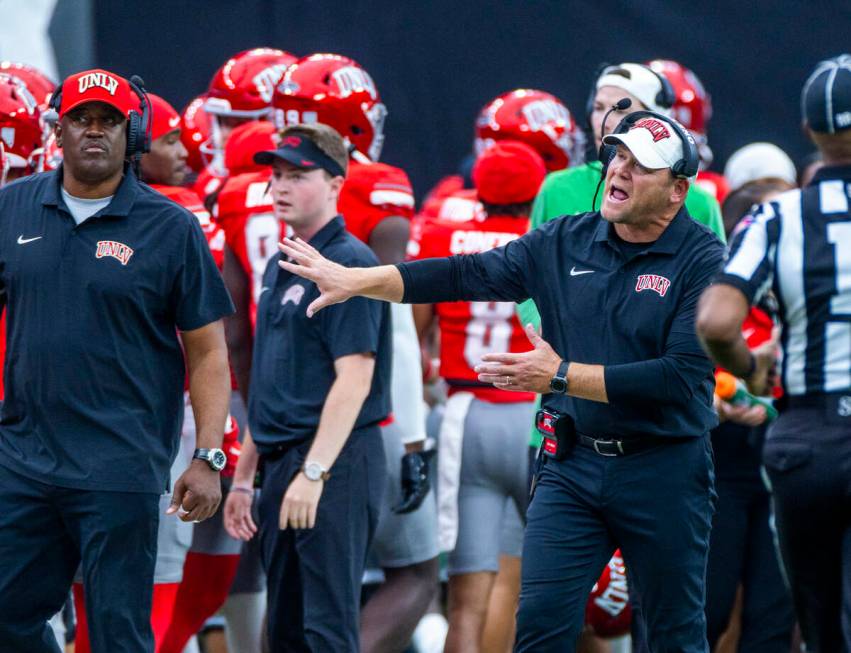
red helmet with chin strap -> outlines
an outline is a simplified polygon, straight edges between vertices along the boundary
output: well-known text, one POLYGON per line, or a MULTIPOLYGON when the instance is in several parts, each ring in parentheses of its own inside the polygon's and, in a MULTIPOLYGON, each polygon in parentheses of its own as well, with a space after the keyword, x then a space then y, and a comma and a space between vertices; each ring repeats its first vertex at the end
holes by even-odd
POLYGON ((583 162, 585 138, 567 107, 556 97, 543 91, 532 89, 517 89, 498 96, 482 109, 476 121, 475 145, 476 155, 480 154, 493 142, 501 140, 514 140, 522 142, 536 150, 543 158, 548 171, 558 170, 583 162))
POLYGON ((10 168, 23 168, 28 175, 40 168, 39 159, 43 151, 43 133, 39 110, 33 97, 23 84, 17 79, 0 73, 0 138, 3 142, 7 164, 10 168))
POLYGON ((379 159, 384 140, 384 126, 387 110, 370 75, 355 60, 336 54, 314 54, 299 60, 288 69, 275 90, 273 101, 276 125, 280 128, 293 124, 319 122, 333 127, 359 152, 374 162, 379 159))

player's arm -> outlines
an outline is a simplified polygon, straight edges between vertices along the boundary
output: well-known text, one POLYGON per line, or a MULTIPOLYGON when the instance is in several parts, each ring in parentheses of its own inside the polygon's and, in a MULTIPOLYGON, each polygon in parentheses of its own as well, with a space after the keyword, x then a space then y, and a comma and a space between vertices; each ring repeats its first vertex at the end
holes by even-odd
POLYGON ((251 362, 253 347, 253 337, 250 313, 250 281, 232 250, 226 244, 224 254, 223 277, 236 309, 234 314, 225 319, 225 330, 227 346, 231 363, 241 396, 247 405, 249 391, 251 362))
MULTIPOLYGON (((333 474, 333 465, 349 436, 371 388, 375 362, 374 354, 362 353, 343 356, 334 361, 336 376, 324 403, 317 432, 305 460, 319 463, 333 474)), ((287 489, 281 507, 279 524, 281 528, 311 528, 315 525, 317 509, 325 481, 311 481, 299 472, 287 489)))
POLYGON ((374 228, 370 234, 368 244, 383 265, 390 265, 402 262, 405 258, 406 248, 410 234, 410 220, 401 216, 388 216, 380 221, 374 228))
POLYGON ((751 352, 740 330, 751 304, 757 302, 772 284, 775 261, 776 244, 779 237, 779 220, 771 203, 760 205, 748 219, 747 226, 736 233, 723 271, 703 294, 699 301, 696 318, 696 331, 701 344, 712 360, 732 373, 745 379, 756 394, 764 394, 770 370, 776 359, 776 337, 751 352))
MULTIPOLYGON (((198 328, 185 331, 181 334, 188 367, 191 405, 195 416, 198 448, 221 448, 224 428, 228 416, 230 391, 228 358, 222 319, 198 328)), ((172 502, 168 512, 172 515, 181 507, 188 513, 180 516, 185 521, 202 520, 211 516, 217 508, 221 498, 219 474, 211 469, 206 461, 195 460, 175 484, 172 502)))

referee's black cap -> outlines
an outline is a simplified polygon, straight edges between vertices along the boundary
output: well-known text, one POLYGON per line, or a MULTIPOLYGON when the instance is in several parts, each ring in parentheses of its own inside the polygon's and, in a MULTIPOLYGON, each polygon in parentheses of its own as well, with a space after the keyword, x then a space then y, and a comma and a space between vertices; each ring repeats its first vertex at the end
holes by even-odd
POLYGON ((820 62, 811 74, 804 85, 801 98, 802 112, 804 121, 813 131, 821 133, 834 133, 851 128, 851 55, 843 54, 833 58, 820 62))

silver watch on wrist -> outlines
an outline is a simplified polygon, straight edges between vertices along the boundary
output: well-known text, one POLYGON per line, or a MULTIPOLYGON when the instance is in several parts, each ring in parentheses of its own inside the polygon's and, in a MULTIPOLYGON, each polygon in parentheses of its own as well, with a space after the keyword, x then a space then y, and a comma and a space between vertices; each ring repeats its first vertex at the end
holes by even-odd
POLYGON ((308 462, 305 462, 301 469, 306 478, 311 481, 327 481, 330 476, 329 470, 320 463, 315 461, 308 462))
POLYGON ((193 459, 205 460, 212 470, 220 472, 224 469, 227 463, 227 457, 224 451, 218 448, 198 448, 194 450, 193 459))

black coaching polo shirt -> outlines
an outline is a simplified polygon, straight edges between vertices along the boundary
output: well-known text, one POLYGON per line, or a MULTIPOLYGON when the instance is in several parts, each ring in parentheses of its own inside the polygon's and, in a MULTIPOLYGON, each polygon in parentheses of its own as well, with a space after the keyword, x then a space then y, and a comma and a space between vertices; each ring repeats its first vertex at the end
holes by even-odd
POLYGON ((166 489, 170 465, 177 448, 183 408, 184 360, 177 330, 195 330, 234 311, 197 219, 189 212, 137 180, 129 168, 109 205, 77 226, 60 194, 62 170, 28 177, 0 190, 0 288, 7 312, 7 346, 4 374, 5 396, 0 413, 0 464, 44 483, 76 489, 162 493, 166 489))
MULTIPOLYGON (((264 275, 258 307, 249 404, 249 422, 253 439, 261 453, 267 453, 278 446, 306 441, 315 435, 326 398, 336 377, 334 361, 346 355, 372 352, 376 359, 370 392, 355 423, 355 429, 377 424, 390 413, 391 325, 389 303, 359 297, 323 309, 309 319, 306 314, 307 306, 320 295, 315 283, 283 270, 278 264, 280 253, 270 259, 264 275)), ((348 267, 367 267, 377 265, 379 261, 368 247, 345 230, 342 217, 337 216, 311 239, 309 243, 327 258, 348 267)))
POLYGON ((404 302, 429 303, 451 300, 494 301, 523 301, 532 297, 541 315, 542 335, 562 358, 572 362, 603 365, 609 404, 560 395, 544 395, 544 407, 573 415, 579 431, 595 437, 701 436, 718 423, 712 405, 713 367, 697 341, 694 322, 698 298, 722 264, 724 247, 712 232, 693 221, 683 207, 657 240, 644 248, 624 247, 611 225, 596 212, 554 219, 503 247, 478 254, 412 262, 398 265, 405 284, 404 302))

